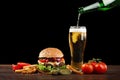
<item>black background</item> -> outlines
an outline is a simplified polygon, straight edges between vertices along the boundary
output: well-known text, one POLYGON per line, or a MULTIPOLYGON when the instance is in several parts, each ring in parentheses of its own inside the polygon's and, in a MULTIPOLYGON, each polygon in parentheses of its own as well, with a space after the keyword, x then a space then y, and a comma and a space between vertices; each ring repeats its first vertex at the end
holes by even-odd
MULTIPOLYGON (((85 6, 92 3, 96 2, 95 0, 91 1, 89 0, 83 1, 85 0, 54 0, 56 1, 50 0, 43 0, 45 1, 34 2, 30 1, 26 2, 18 2, 20 1, 12 2, 3 2, 1 13, 1 17, 0 46, 0 63, 3 64, 14 64, 20 61, 32 63, 37 63, 39 52, 43 49, 47 47, 56 47, 60 49, 64 54, 65 59, 67 64, 71 63, 70 62, 70 54, 68 40, 68 31, 70 26, 78 25, 77 24, 78 7, 85 6)), ((100 11, 96 11, 84 14, 81 15, 80 20, 80 26, 86 26, 87 28, 87 42, 84 56, 84 60, 85 62, 90 59, 95 58, 100 58, 108 64, 111 64, 116 65, 120 64, 119 59, 119 52, 120 54, 119 47, 119 33, 120 21, 119 23, 120 15, 120 7, 116 7, 112 9, 104 12, 100 11)))

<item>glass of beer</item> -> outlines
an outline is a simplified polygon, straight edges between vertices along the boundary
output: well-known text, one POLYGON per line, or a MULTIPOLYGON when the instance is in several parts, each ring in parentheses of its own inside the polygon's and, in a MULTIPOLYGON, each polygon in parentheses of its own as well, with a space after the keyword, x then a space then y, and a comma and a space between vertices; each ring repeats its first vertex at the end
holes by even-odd
POLYGON ((71 56, 71 66, 77 70, 81 70, 81 66, 83 63, 84 58, 84 54, 86 43, 86 39, 87 35, 86 37, 87 31, 85 26, 70 26, 69 31, 69 44, 71 56))

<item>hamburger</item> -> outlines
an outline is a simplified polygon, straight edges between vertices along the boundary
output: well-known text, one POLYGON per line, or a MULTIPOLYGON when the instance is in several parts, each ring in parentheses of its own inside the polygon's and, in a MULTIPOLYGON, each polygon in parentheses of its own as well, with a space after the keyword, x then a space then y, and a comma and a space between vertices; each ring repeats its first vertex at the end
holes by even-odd
POLYGON ((40 59, 38 59, 39 69, 44 70, 48 70, 48 71, 52 69, 53 68, 58 68, 66 66, 65 65, 65 61, 63 52, 59 49, 57 48, 51 47, 47 47, 49 48, 46 48, 40 51, 38 58, 40 59))

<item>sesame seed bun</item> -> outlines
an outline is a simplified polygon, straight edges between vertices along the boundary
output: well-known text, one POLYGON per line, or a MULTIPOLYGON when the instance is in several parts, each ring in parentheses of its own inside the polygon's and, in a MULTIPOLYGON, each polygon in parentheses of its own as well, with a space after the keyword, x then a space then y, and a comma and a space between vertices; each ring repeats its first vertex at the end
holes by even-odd
POLYGON ((64 56, 61 50, 57 48, 51 47, 47 48, 46 48, 40 51, 39 56, 39 58, 45 57, 49 58, 54 57, 63 57, 64 56))

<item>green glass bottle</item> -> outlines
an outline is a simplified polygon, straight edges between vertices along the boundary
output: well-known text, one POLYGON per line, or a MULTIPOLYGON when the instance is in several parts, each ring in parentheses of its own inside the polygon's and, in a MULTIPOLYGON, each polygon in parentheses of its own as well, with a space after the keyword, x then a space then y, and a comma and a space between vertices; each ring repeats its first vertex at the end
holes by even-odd
POLYGON ((95 10, 106 11, 117 6, 120 6, 120 0, 99 0, 99 1, 90 5, 84 7, 80 7, 78 10, 79 13, 81 14, 93 11, 95 10))

